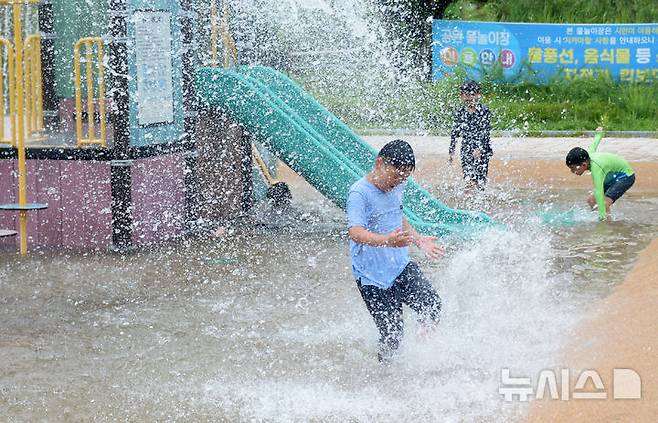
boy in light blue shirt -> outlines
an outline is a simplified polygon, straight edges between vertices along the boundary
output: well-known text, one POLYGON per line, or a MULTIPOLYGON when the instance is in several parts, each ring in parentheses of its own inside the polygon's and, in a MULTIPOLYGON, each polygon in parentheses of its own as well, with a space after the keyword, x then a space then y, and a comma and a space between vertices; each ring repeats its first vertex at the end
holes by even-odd
POLYGON ((431 284, 425 277, 416 263, 409 260, 408 245, 415 244, 430 258, 434 259, 443 255, 444 249, 434 243, 435 237, 422 236, 404 219, 402 202, 407 179, 415 169, 415 157, 411 146, 401 139, 387 143, 380 151, 373 170, 351 187, 347 201, 347 210, 353 274, 362 297, 380 333, 378 359, 382 362, 388 362, 398 348, 403 335, 402 305, 406 304, 421 316, 421 324, 434 324, 438 322, 441 305, 441 300, 431 284))

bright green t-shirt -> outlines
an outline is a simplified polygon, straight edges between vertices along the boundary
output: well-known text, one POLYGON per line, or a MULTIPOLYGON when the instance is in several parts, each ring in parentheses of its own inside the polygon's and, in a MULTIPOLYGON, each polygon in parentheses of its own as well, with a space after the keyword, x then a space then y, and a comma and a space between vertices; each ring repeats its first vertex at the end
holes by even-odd
POLYGON ((622 174, 629 176, 635 173, 627 161, 622 157, 615 154, 596 151, 603 137, 603 132, 598 132, 588 150, 590 158, 590 167, 594 188, 594 194, 598 209, 599 219, 603 221, 606 217, 604 191, 604 184, 608 182, 622 174))

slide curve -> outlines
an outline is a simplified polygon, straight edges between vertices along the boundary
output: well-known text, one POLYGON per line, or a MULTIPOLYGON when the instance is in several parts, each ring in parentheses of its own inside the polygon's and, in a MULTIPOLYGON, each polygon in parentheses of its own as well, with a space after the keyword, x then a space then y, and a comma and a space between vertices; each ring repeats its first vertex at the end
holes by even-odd
MULTIPOLYGON (((218 108, 242 125, 248 133, 264 145, 280 159, 338 206, 344 209, 348 191, 352 184, 371 170, 377 151, 363 140, 339 119, 320 104, 297 84, 285 75, 271 68, 259 66, 228 69, 216 68, 202 68, 197 71, 196 78, 197 98, 202 106, 218 108)), ((491 219, 484 213, 449 208, 416 183, 411 177, 405 192, 404 212, 409 222, 420 232, 439 236, 465 234, 491 223, 491 219)))

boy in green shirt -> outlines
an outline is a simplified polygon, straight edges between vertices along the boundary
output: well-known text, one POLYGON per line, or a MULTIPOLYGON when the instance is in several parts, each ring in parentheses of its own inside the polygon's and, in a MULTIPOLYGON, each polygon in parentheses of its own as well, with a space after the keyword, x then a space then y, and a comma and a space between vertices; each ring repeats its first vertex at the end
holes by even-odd
POLYGON ((566 164, 575 175, 582 175, 586 170, 591 172, 594 188, 593 194, 588 197, 587 201, 592 209, 598 208, 599 220, 611 220, 609 215, 611 205, 625 193, 635 182, 634 171, 626 160, 622 157, 614 154, 596 151, 604 135, 602 128, 599 127, 592 143, 587 150, 577 147, 571 149, 566 158, 566 164))

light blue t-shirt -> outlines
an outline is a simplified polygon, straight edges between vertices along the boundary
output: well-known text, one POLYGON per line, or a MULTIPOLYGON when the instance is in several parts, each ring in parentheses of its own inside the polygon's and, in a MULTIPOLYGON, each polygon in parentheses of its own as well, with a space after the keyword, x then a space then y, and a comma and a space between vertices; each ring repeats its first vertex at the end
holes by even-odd
MULTIPOLYGON (((382 234, 387 234, 402 227, 403 212, 402 203, 406 181, 388 192, 384 192, 369 182, 364 176, 352 186, 348 195, 347 204, 348 228, 360 226, 373 233, 382 234)), ((360 244, 350 240, 350 252, 352 260, 352 269, 354 277, 361 280, 361 285, 373 285, 384 289, 388 289, 409 263, 408 247, 379 247, 360 244)))

